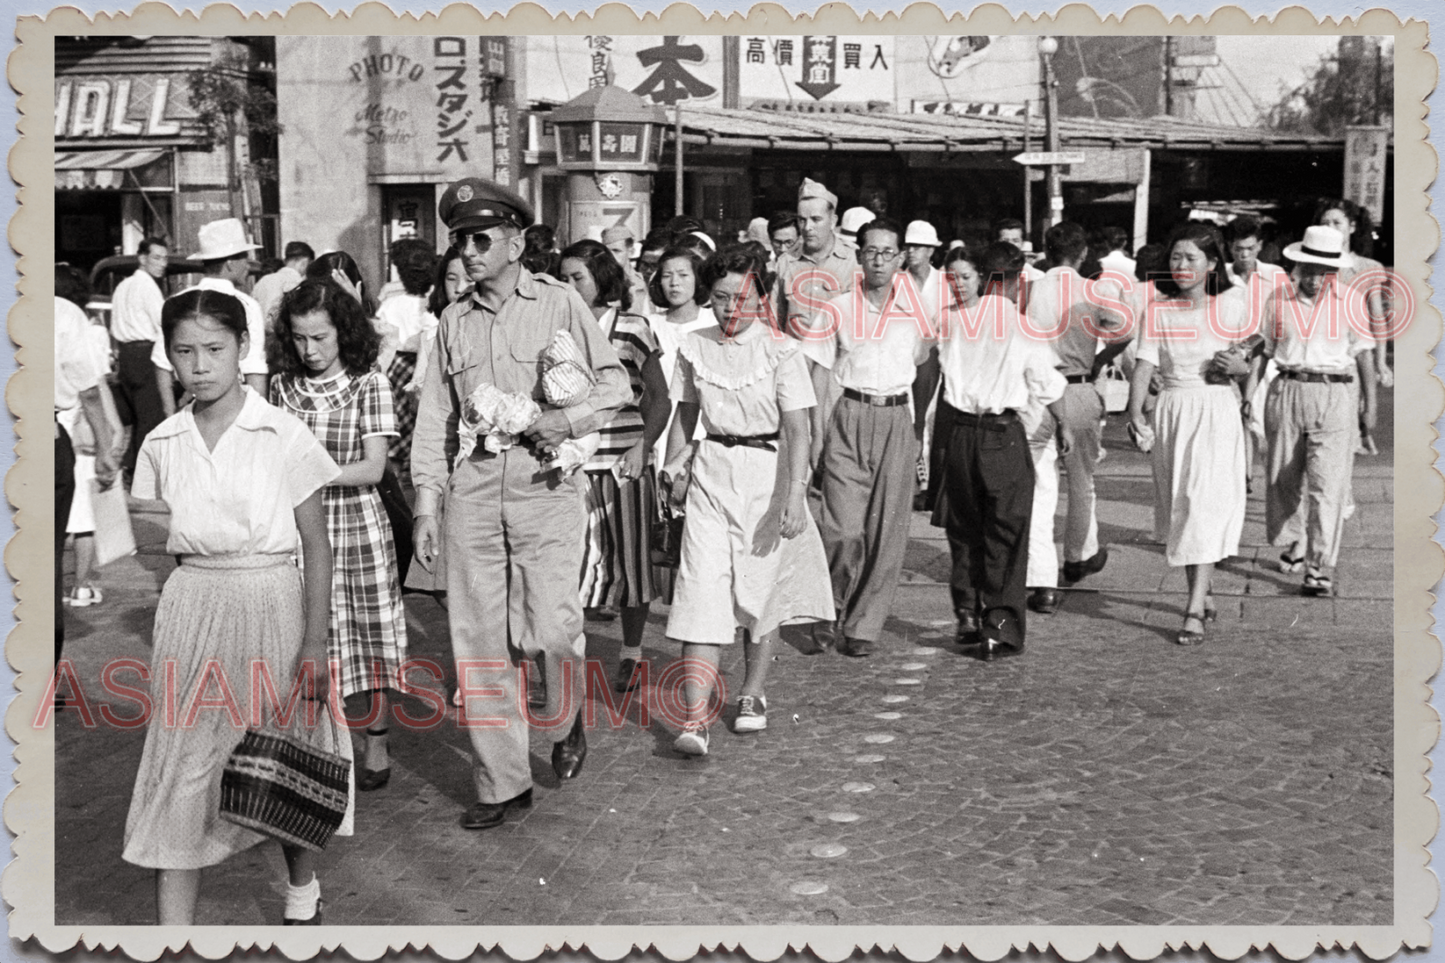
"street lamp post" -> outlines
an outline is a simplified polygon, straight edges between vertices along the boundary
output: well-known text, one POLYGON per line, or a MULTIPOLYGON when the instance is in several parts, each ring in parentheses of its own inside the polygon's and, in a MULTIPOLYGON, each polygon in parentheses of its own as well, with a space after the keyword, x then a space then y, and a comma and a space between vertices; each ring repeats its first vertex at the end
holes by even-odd
MULTIPOLYGON (((1053 36, 1044 36, 1039 39, 1039 49, 1043 64, 1043 80, 1045 91, 1045 116, 1047 151, 1057 153, 1060 149, 1059 135, 1057 121, 1057 81, 1051 57, 1058 51, 1058 42, 1053 36)), ((1049 200, 1049 211, 1048 222, 1051 227, 1063 220, 1062 173, 1059 164, 1049 164, 1047 176, 1047 188, 1049 200)))

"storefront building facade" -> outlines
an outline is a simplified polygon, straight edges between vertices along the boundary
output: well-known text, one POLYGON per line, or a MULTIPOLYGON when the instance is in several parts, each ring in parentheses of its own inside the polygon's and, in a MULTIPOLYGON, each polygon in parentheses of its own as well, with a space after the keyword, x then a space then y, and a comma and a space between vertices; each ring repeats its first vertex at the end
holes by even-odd
POLYGON ((169 241, 174 254, 193 252, 201 223, 228 216, 246 217, 253 235, 266 241, 269 190, 258 182, 250 140, 242 136, 232 148, 238 152, 239 184, 229 185, 229 166, 224 145, 214 145, 199 125, 189 97, 189 76, 221 64, 238 64, 246 75, 267 70, 270 38, 150 37, 142 38, 61 38, 56 41, 55 117, 56 258, 86 269, 108 255, 134 253, 143 237, 155 235, 169 241))

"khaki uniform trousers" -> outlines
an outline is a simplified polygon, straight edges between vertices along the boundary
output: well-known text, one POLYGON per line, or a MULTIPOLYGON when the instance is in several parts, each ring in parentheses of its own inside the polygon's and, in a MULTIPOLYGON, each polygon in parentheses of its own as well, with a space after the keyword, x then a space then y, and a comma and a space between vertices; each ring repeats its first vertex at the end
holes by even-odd
POLYGON ((474 751, 474 782, 479 802, 500 803, 532 788, 529 749, 530 728, 547 728, 559 742, 584 704, 585 637, 578 589, 587 525, 583 494, 576 475, 558 481, 555 472, 542 472, 542 464, 530 450, 519 446, 495 455, 479 450, 456 466, 447 486, 443 534, 450 633, 465 710, 464 722, 474 751), (527 689, 520 684, 518 665, 524 656, 543 664, 548 696, 547 707, 528 720, 527 689))
POLYGON ((1272 383, 1266 400, 1265 425, 1269 445, 1266 508, 1267 535, 1272 545, 1288 545, 1304 532, 1308 565, 1331 569, 1337 562, 1358 436, 1355 393, 1352 384, 1335 382, 1303 382, 1280 376, 1272 383))

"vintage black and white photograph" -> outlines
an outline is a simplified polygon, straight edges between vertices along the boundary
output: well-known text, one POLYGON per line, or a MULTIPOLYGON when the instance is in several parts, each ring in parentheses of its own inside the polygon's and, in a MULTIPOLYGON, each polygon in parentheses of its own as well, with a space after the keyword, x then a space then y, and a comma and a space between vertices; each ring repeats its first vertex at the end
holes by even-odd
POLYGON ((1414 413, 1396 348, 1424 300, 1395 270, 1398 249, 1396 37, 1344 29, 1308 35, 1016 31, 980 36, 877 33, 334 33, 269 31, 53 36, 55 670, 28 725, 54 733, 53 923, 58 927, 757 926, 1391 927, 1396 921, 1396 424, 1414 413))

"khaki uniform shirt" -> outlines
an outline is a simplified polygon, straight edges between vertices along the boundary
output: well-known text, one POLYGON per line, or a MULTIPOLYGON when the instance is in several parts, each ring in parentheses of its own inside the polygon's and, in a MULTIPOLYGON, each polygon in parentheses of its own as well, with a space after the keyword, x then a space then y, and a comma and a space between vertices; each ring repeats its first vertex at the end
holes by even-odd
POLYGON ((523 268, 517 288, 502 301, 495 314, 482 305, 475 293, 447 307, 439 322, 435 349, 428 358, 413 437, 411 472, 417 494, 416 515, 434 514, 450 471, 447 452, 455 449, 457 428, 462 403, 480 384, 491 383, 501 391, 526 394, 548 409, 543 394, 541 357, 559 330, 568 330, 597 379, 588 396, 564 409, 574 439, 598 430, 614 411, 630 401, 632 394, 629 378, 616 353, 580 296, 569 286, 552 278, 533 274, 523 268))
POLYGON ((800 252, 796 255, 785 254, 777 261, 777 277, 773 306, 784 331, 795 333, 799 328, 794 318, 801 319, 802 326, 809 328, 819 309, 808 307, 793 297, 795 279, 812 271, 826 272, 838 283, 830 288, 822 279, 801 282, 799 290, 816 302, 827 301, 853 288, 854 273, 860 270, 856 247, 841 236, 835 234, 834 244, 827 255, 819 257, 800 252))

